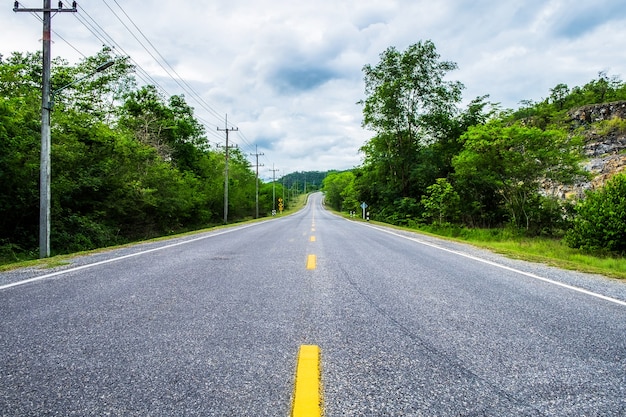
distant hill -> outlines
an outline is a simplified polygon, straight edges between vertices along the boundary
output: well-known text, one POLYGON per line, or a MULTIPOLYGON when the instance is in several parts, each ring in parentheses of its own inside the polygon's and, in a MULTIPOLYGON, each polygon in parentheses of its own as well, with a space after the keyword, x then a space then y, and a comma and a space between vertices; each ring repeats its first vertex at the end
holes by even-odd
POLYGON ((285 184, 286 188, 291 189, 295 189, 296 188, 301 191, 315 191, 320 189, 322 185, 322 182, 329 172, 335 172, 333 171, 303 171, 301 172, 294 172, 286 175, 277 181, 285 184))

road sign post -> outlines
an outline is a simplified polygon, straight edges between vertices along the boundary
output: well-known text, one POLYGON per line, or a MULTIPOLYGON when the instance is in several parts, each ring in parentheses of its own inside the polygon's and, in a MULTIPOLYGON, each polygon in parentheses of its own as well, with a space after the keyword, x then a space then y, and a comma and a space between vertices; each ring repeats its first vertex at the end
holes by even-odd
POLYGON ((364 221, 366 218, 366 210, 368 206, 365 202, 362 202, 360 206, 362 209, 362 214, 364 221))

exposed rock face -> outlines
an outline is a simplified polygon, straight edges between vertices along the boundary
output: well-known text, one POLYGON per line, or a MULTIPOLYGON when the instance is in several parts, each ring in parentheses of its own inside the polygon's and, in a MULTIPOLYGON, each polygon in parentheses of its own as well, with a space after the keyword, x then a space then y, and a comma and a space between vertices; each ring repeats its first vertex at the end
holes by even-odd
POLYGON ((592 174, 592 180, 577 184, 572 187, 562 187, 558 190, 550 190, 564 197, 580 198, 584 196, 584 191, 601 187, 609 179, 616 174, 626 170, 626 132, 616 129, 600 135, 591 123, 617 118, 626 120, 626 101, 609 103, 585 106, 568 112, 575 127, 587 127, 584 132, 585 141, 584 146, 585 155, 589 158, 584 164, 584 169, 592 174))
POLYGON ((626 101, 618 101, 616 102, 591 105, 572 110, 568 113, 571 119, 574 128, 583 127, 585 140, 584 151, 588 159, 583 163, 583 168, 592 175, 590 180, 581 182, 572 186, 568 186, 549 184, 544 184, 544 190, 547 194, 565 198, 579 199, 584 197, 585 191, 600 188, 613 176, 626 170, 626 130, 615 129, 601 133, 591 124, 605 120, 611 120, 615 118, 626 120, 626 101))
POLYGON ((572 110, 568 113, 572 121, 578 122, 581 124, 588 124, 604 120, 609 120, 618 117, 616 118, 626 119, 626 101, 617 101, 617 102, 589 105, 572 110))

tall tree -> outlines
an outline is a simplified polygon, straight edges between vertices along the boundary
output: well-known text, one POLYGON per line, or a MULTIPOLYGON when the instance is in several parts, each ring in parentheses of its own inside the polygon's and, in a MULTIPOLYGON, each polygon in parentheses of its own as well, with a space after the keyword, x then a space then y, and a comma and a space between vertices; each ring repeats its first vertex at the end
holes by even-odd
POLYGON ((375 66, 367 65, 363 66, 366 98, 363 102, 363 127, 373 130, 376 134, 362 150, 366 153, 366 163, 377 167, 384 181, 400 195, 405 196, 410 194, 410 175, 418 154, 424 145, 437 140, 442 127, 457 111, 456 104, 460 101, 463 85, 459 82, 445 81, 445 75, 458 67, 455 62, 441 61, 433 42, 428 40, 411 45, 402 53, 394 47, 390 47, 380 55, 380 62, 375 66))

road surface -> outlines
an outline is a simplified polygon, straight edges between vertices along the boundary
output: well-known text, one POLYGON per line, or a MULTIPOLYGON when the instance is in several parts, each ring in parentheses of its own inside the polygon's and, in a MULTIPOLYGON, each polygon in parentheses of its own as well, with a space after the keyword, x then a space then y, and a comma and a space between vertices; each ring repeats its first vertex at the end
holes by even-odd
POLYGON ((626 285, 622 282, 503 258, 472 247, 340 218, 323 209, 321 194, 313 194, 305 209, 293 215, 167 241, 154 242, 74 259, 71 265, 52 270, 20 270, 0 274, 0 416, 105 416, 289 416, 292 404, 299 346, 316 345, 321 351, 321 383, 325 416, 626 416, 626 285))

